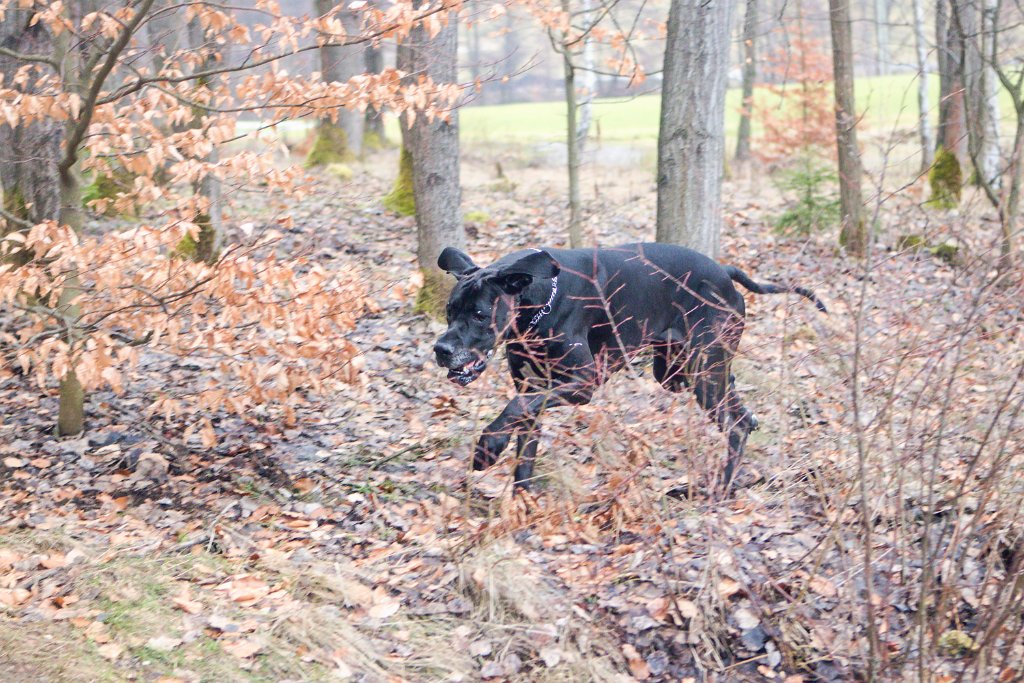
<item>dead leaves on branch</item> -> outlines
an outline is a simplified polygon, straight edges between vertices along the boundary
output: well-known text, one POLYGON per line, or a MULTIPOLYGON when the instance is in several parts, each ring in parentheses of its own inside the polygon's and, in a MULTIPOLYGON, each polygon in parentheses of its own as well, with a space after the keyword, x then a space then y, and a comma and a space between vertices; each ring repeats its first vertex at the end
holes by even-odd
MULTIPOLYGON (((17 327, 3 331, 2 338, 16 350, 17 363, 44 388, 73 368, 87 391, 107 386, 119 393, 137 367, 142 350, 187 358, 209 358, 207 379, 200 382, 192 405, 205 411, 227 410, 241 415, 253 405, 277 404, 289 409, 299 386, 317 393, 338 382, 355 382, 359 364, 356 348, 345 336, 368 304, 365 285, 357 270, 329 271, 300 257, 281 262, 266 252, 278 237, 271 232, 247 249, 234 249, 213 266, 175 258, 171 249, 182 233, 142 227, 123 232, 82 238, 49 222, 4 240, 5 253, 24 252, 35 257, 23 266, 0 265, 0 301, 14 308, 26 308, 24 292, 35 291, 37 301, 17 327), (67 288, 74 287, 81 315, 63 318, 60 312, 67 288), (69 344, 65 326, 76 331, 69 344)), ((150 412, 170 416, 187 408, 186 401, 166 395, 155 400, 150 412)), ((213 437, 208 422, 203 429, 205 441, 213 437)))

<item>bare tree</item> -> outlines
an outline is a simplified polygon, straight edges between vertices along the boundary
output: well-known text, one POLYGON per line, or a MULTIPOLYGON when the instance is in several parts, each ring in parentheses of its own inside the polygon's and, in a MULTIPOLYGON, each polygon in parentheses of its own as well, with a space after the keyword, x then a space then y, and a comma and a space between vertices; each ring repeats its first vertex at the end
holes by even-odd
POLYGON ((743 29, 742 58, 743 63, 742 76, 742 107, 739 124, 735 154, 736 161, 742 162, 750 159, 751 135, 751 118, 753 107, 753 92, 757 71, 757 56, 756 43, 758 20, 758 0, 747 0, 745 10, 743 29))
POLYGON ((724 120, 732 4, 730 0, 672 0, 669 13, 663 74, 658 153, 657 241, 684 244, 713 257, 718 255, 721 229, 721 187, 724 170, 724 120))
POLYGON ((566 136, 569 207, 569 240, 571 248, 581 248, 584 244, 582 228, 583 214, 579 182, 579 177, 583 151, 589 131, 592 114, 592 103, 596 80, 594 65, 594 49, 591 34, 595 26, 607 13, 607 8, 602 5, 595 7, 593 0, 583 0, 579 9, 574 10, 568 0, 561 0, 561 10, 569 20, 568 26, 560 30, 549 28, 548 33, 553 48, 562 57, 567 121, 566 136), (584 83, 581 93, 578 84, 578 75, 584 83))
MULTIPOLYGON (((199 228, 198 237, 190 245, 190 254, 197 260, 212 263, 218 259, 223 237, 221 183, 219 178, 213 173, 207 173, 192 184, 197 198, 197 209, 193 221, 199 228)), ((195 71, 205 71, 215 66, 214 51, 207 49, 205 31, 199 19, 194 17, 188 24, 187 33, 191 50, 204 55, 195 71)), ((208 111, 203 106, 193 105, 194 118, 190 125, 194 128, 203 128, 208 111)), ((211 146, 205 160, 213 165, 217 162, 219 153, 216 146, 211 146)), ((201 79, 196 86, 204 87, 208 82, 201 79)))
MULTIPOLYGON (((998 213, 1001 233, 999 267, 1004 272, 1013 266, 1022 181, 1024 177, 1024 66, 1019 57, 1019 44, 1010 39, 1011 47, 1004 51, 999 44, 1001 33, 998 20, 998 4, 994 7, 986 0, 982 12, 992 11, 989 15, 982 14, 982 30, 964 34, 970 46, 969 50, 979 55, 982 61, 981 70, 983 85, 986 76, 996 79, 1009 96, 1015 117, 1015 129, 1012 145, 1006 160, 1002 159, 997 145, 986 145, 985 138, 996 133, 986 130, 985 121, 993 115, 987 86, 983 89, 984 97, 979 99, 967 98, 965 114, 972 123, 968 128, 970 157, 977 181, 991 204, 998 213), (1000 177, 1000 168, 1006 169, 1000 177)), ((959 4, 954 6, 953 22, 962 28, 969 20, 965 16, 970 9, 959 4)))
POLYGON ((874 0, 874 19, 875 25, 877 72, 880 76, 890 74, 891 67, 890 46, 889 15, 891 7, 891 0, 874 0))
MULTIPOLYGON (((364 143, 380 146, 384 145, 385 139, 384 123, 380 111, 371 106, 366 109, 364 128, 364 143)), ((384 68, 384 52, 380 45, 371 44, 366 48, 365 57, 365 69, 367 73, 374 74, 382 72, 384 68)))
MULTIPOLYGON (((61 188, 57 165, 61 157, 64 132, 63 126, 53 118, 27 123, 0 125, 0 182, 3 188, 3 207, 7 225, 2 232, 8 232, 47 220, 59 220, 61 211, 61 188)), ((51 59, 57 47, 56 39, 44 24, 29 24, 36 11, 9 7, 0 23, 0 42, 6 50, 0 54, 0 70, 6 83, 12 82, 17 71, 27 65, 22 56, 39 55, 42 59, 31 66, 39 73, 57 75, 58 63, 56 59, 51 59)))
POLYGON ((938 137, 939 146, 955 156, 961 167, 967 162, 968 157, 965 106, 965 88, 963 80, 963 38, 960 32, 959 23, 954 20, 954 4, 957 0, 938 0, 936 4, 936 36, 937 56, 940 87, 938 137))
POLYGON ((930 109, 928 46, 925 37, 923 0, 913 0, 913 17, 917 63, 919 120, 918 124, 922 158, 922 173, 930 168, 934 160, 935 144, 935 134, 931 124, 930 109))
POLYGON ((982 0, 980 11, 980 36, 973 42, 979 49, 978 59, 980 71, 978 94, 981 101, 980 134, 980 149, 981 165, 978 171, 988 181, 998 187, 1000 168, 999 126, 1000 118, 998 90, 1000 86, 998 75, 993 64, 998 58, 996 50, 996 37, 1000 27, 998 26, 999 0, 982 0))
MULTIPOLYGON (((458 124, 458 111, 453 108, 443 117, 429 118, 422 114, 417 116, 405 135, 406 147, 410 155, 418 237, 418 262, 424 277, 424 286, 418 301, 419 308, 434 313, 442 310, 450 286, 449 277, 437 267, 437 258, 445 247, 465 248, 465 236, 461 206, 458 124)), ((439 85, 454 83, 457 77, 457 23, 455 13, 445 16, 447 21, 432 39, 422 24, 412 30, 406 41, 412 73, 426 75, 439 85)))
MULTIPOLYGON (((316 139, 307 160, 307 166, 315 166, 344 161, 361 157, 364 132, 365 114, 354 108, 339 108, 337 112, 337 122, 323 119, 319 125, 316 139)), ((365 43, 344 46, 331 42, 320 47, 321 77, 325 82, 343 83, 365 71, 365 43)), ((337 3, 333 0, 315 0, 316 11, 323 18, 330 18, 335 12, 341 21, 346 35, 358 35, 361 28, 361 14, 337 3)))
POLYGON ((857 139, 852 40, 849 0, 829 0, 830 22, 832 36, 836 126, 839 167, 841 214, 840 244, 854 254, 865 254, 869 246, 870 234, 862 214, 861 176, 862 166, 857 139))

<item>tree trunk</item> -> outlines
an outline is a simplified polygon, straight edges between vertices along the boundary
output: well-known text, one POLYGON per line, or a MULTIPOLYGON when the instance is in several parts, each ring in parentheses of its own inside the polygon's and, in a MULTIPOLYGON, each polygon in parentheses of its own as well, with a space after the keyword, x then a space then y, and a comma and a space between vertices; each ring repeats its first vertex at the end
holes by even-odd
MULTIPOLYGON (((311 167, 343 162, 361 157, 364 131, 365 114, 354 108, 339 108, 337 112, 337 121, 323 120, 319 123, 317 137, 305 163, 311 167)), ((324 46, 319 49, 322 80, 327 83, 346 83, 353 77, 365 72, 364 46, 357 45, 348 47, 324 46)), ((361 29, 361 14, 343 7, 337 11, 347 35, 357 35, 361 29)), ((335 0, 315 0, 316 12, 321 16, 328 15, 336 5, 335 0)))
POLYGON ((875 26, 877 71, 878 75, 886 75, 890 73, 891 62, 890 53, 889 15, 890 7, 889 0, 874 0, 874 12, 875 26))
POLYGON ((861 180, 862 168, 857 140, 852 39, 849 4, 849 0, 829 0, 830 19, 833 47, 833 63, 841 211, 840 244, 853 254, 865 254, 869 246, 870 235, 862 214, 861 180))
POLYGON ((499 86, 500 103, 505 104, 512 102, 515 89, 515 85, 511 76, 516 72, 516 55, 518 47, 518 37, 511 7, 507 7, 504 16, 504 31, 502 48, 503 52, 502 57, 504 65, 501 84, 499 86))
MULTIPOLYGON (((63 124, 52 119, 44 119, 30 124, 0 125, 0 181, 3 191, 3 210, 12 217, 0 233, 4 234, 23 228, 17 221, 26 221, 31 224, 60 218, 62 201, 58 168, 63 138, 63 124)), ((35 11, 7 8, 6 14, 0 25, 0 44, 18 53, 51 55, 54 51, 53 37, 42 22, 30 27, 30 21, 35 11)), ((0 68, 5 86, 12 87, 16 72, 27 63, 5 55, 0 55, 0 68)), ((33 75, 21 89, 31 93, 37 75, 33 75)))
MULTIPOLYGON (((384 147, 386 140, 383 118, 380 111, 371 106, 366 109, 364 127, 364 148, 378 149, 384 147)), ((383 49, 379 46, 368 45, 365 54, 365 69, 368 74, 380 74, 384 69, 384 56, 383 49)))
MULTIPOLYGON (((208 173, 198 181, 194 183, 193 192, 204 206, 194 216, 193 221, 199 228, 198 238, 191 241, 192 251, 189 255, 196 260, 212 264, 219 258, 223 238, 221 184, 220 179, 213 173, 208 173)), ((191 50, 198 52, 203 51, 206 43, 205 31, 199 19, 194 19, 188 23, 187 29, 191 50)), ((193 110, 192 128, 202 128, 204 119, 209 111, 197 106, 193 110)), ((199 65, 197 71, 207 70, 214 65, 209 52, 199 65)), ((213 146, 205 159, 206 163, 215 164, 218 160, 218 150, 213 146)), ((202 79, 194 85, 198 87, 205 86, 206 80, 202 79)))
POLYGON ((580 154, 577 124, 577 109, 575 75, 575 69, 572 63, 571 53, 565 47, 562 55, 563 59, 565 78, 564 82, 567 116, 567 132, 566 136, 569 201, 569 239, 571 248, 581 248, 583 243, 579 181, 580 154))
POLYGON ((979 64, 980 71, 981 127, 981 167, 978 171, 997 189, 1000 184, 1000 167, 999 126, 1000 122, 999 99, 999 83, 993 65, 998 56, 996 52, 996 33, 999 29, 998 22, 999 0, 982 0, 981 17, 981 30, 979 64))
POLYGON ((1002 237, 999 265, 1002 272, 1006 272, 1014 265, 1014 247, 1019 217, 1021 186, 1024 179, 1024 102, 1020 101, 1020 85, 1016 96, 1017 114, 1016 131, 1005 183, 1002 189, 1002 199, 999 206, 1002 237))
MULTIPOLYGON (((442 311, 451 287, 451 278, 438 268, 437 259, 441 251, 448 246, 464 249, 466 244, 461 208, 458 124, 458 111, 453 107, 447 121, 437 119, 430 121, 420 113, 406 133, 407 147, 411 156, 418 239, 418 262, 424 277, 424 287, 416 303, 419 309, 434 315, 442 311)), ((429 38, 423 26, 415 27, 406 40, 410 49, 412 65, 411 72, 425 74, 438 84, 454 83, 457 76, 457 16, 450 12, 446 24, 435 37, 429 38)))
POLYGON ((963 39, 953 15, 952 0, 938 0, 936 7, 936 40, 940 87, 938 136, 938 145, 954 154, 962 169, 969 160, 967 145, 967 128, 964 97, 965 93, 963 78, 963 39))
POLYGON ((721 229, 721 187, 724 171, 724 115, 732 5, 730 0, 671 0, 664 63, 658 153, 657 241, 682 244, 714 257, 718 255, 721 229))
MULTIPOLYGON (((596 95, 597 87, 595 44, 589 33, 583 40, 582 55, 583 61, 581 74, 577 80, 581 88, 577 95, 577 108, 578 112, 576 130, 576 135, 578 142, 578 153, 582 155, 585 150, 593 116, 593 101, 596 95)), ((594 0, 582 0, 581 5, 584 17, 591 21, 595 21, 594 10, 594 0)))
POLYGON ((935 142, 935 135, 931 125, 930 111, 928 47, 925 38, 923 0, 913 0, 914 29, 918 70, 919 135, 921 143, 922 161, 921 171, 925 172, 930 168, 934 160, 935 142))
POLYGON ((743 30, 742 107, 736 144, 735 158, 737 162, 743 162, 749 160, 751 147, 751 118, 753 107, 753 92, 756 75, 756 43, 758 20, 758 0, 747 0, 745 11, 743 30))

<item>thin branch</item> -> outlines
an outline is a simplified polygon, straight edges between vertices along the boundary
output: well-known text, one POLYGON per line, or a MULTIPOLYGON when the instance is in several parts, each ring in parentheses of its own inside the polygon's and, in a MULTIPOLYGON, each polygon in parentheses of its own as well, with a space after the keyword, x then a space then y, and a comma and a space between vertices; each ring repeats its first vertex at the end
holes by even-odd
POLYGON ((65 146, 65 155, 58 165, 59 170, 63 175, 75 164, 78 158, 78 149, 92 120, 100 93, 105 81, 115 66, 121 54, 130 41, 132 36, 154 3, 154 0, 142 0, 140 7, 131 20, 112 45, 107 53, 106 61, 101 66, 99 71, 94 77, 86 99, 81 108, 82 115, 68 137, 65 146))
POLYGON ((41 63, 49 65, 56 71, 60 72, 60 66, 58 62, 50 56, 20 53, 5 47, 0 47, 0 54, 17 60, 29 62, 41 63))
POLYGON ((5 209, 0 208, 0 216, 7 221, 25 229, 31 228, 35 225, 31 221, 21 218, 5 209))
MULTIPOLYGON (((326 47, 346 47, 374 41, 394 31, 397 26, 391 25, 371 33, 349 40, 325 42, 301 47, 288 53, 277 54, 252 61, 248 61, 259 48, 254 48, 239 64, 195 72, 191 74, 178 76, 167 76, 139 77, 136 81, 117 90, 103 98, 97 100, 96 104, 101 105, 108 104, 140 90, 147 85, 154 83, 172 84, 207 78, 254 68, 275 62, 287 57, 326 47)), ((451 11, 450 7, 445 4, 427 11, 414 20, 421 21, 437 13, 451 11)))

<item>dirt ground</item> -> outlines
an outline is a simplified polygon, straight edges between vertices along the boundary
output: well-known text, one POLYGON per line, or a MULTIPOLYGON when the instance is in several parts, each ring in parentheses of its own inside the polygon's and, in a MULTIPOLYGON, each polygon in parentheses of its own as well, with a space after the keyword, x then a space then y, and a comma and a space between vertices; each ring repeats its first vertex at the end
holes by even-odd
MULTIPOLYGON (((500 353, 480 381, 459 389, 432 362, 431 347, 444 326, 412 311, 415 277, 415 223, 379 207, 398 163, 391 149, 358 166, 351 182, 321 174, 301 204, 256 193, 232 194, 231 238, 245 221, 270 224, 287 212, 296 220, 281 249, 363 274, 381 309, 361 320, 351 338, 362 351, 362 381, 326 396, 310 395, 291 426, 272 411, 215 419, 219 444, 205 449, 197 437, 182 438, 189 421, 143 417, 158 392, 187 395, 212 363, 146 358, 124 396, 100 392, 88 398, 89 430, 79 438, 54 439, 55 394, 43 396, 18 374, 0 373, 0 405, 20 407, 0 417, 0 672, 6 681, 606 680, 825 681, 911 679, 925 669, 930 680, 1021 680, 1024 657, 1019 609, 990 629, 1012 589, 1003 584, 1021 562, 1021 428, 992 416, 1020 391, 1013 375, 1021 360, 1021 273, 1013 272, 991 287, 990 250, 997 229, 974 194, 959 212, 929 212, 921 184, 876 196, 879 243, 867 269, 837 252, 835 232, 782 238, 770 226, 785 203, 764 169, 731 169, 721 258, 764 280, 788 280, 815 290, 830 308, 826 317, 798 297, 748 295, 748 324, 736 367, 738 388, 762 425, 748 447, 748 465, 764 478, 721 502, 679 493, 718 469, 726 446, 689 395, 665 393, 642 359, 601 389, 592 405, 546 413, 535 495, 512 499, 508 458, 482 474, 468 471, 473 439, 511 396, 500 353), (908 233, 936 244, 955 237, 960 248, 947 260, 899 245, 908 233), (976 499, 964 483, 989 482, 976 499)), ((508 149, 467 150, 463 203, 473 257, 481 263, 517 247, 564 243, 564 182, 557 148, 508 149)), ((654 238, 653 148, 602 149, 583 171, 588 233, 603 245, 654 238)))

